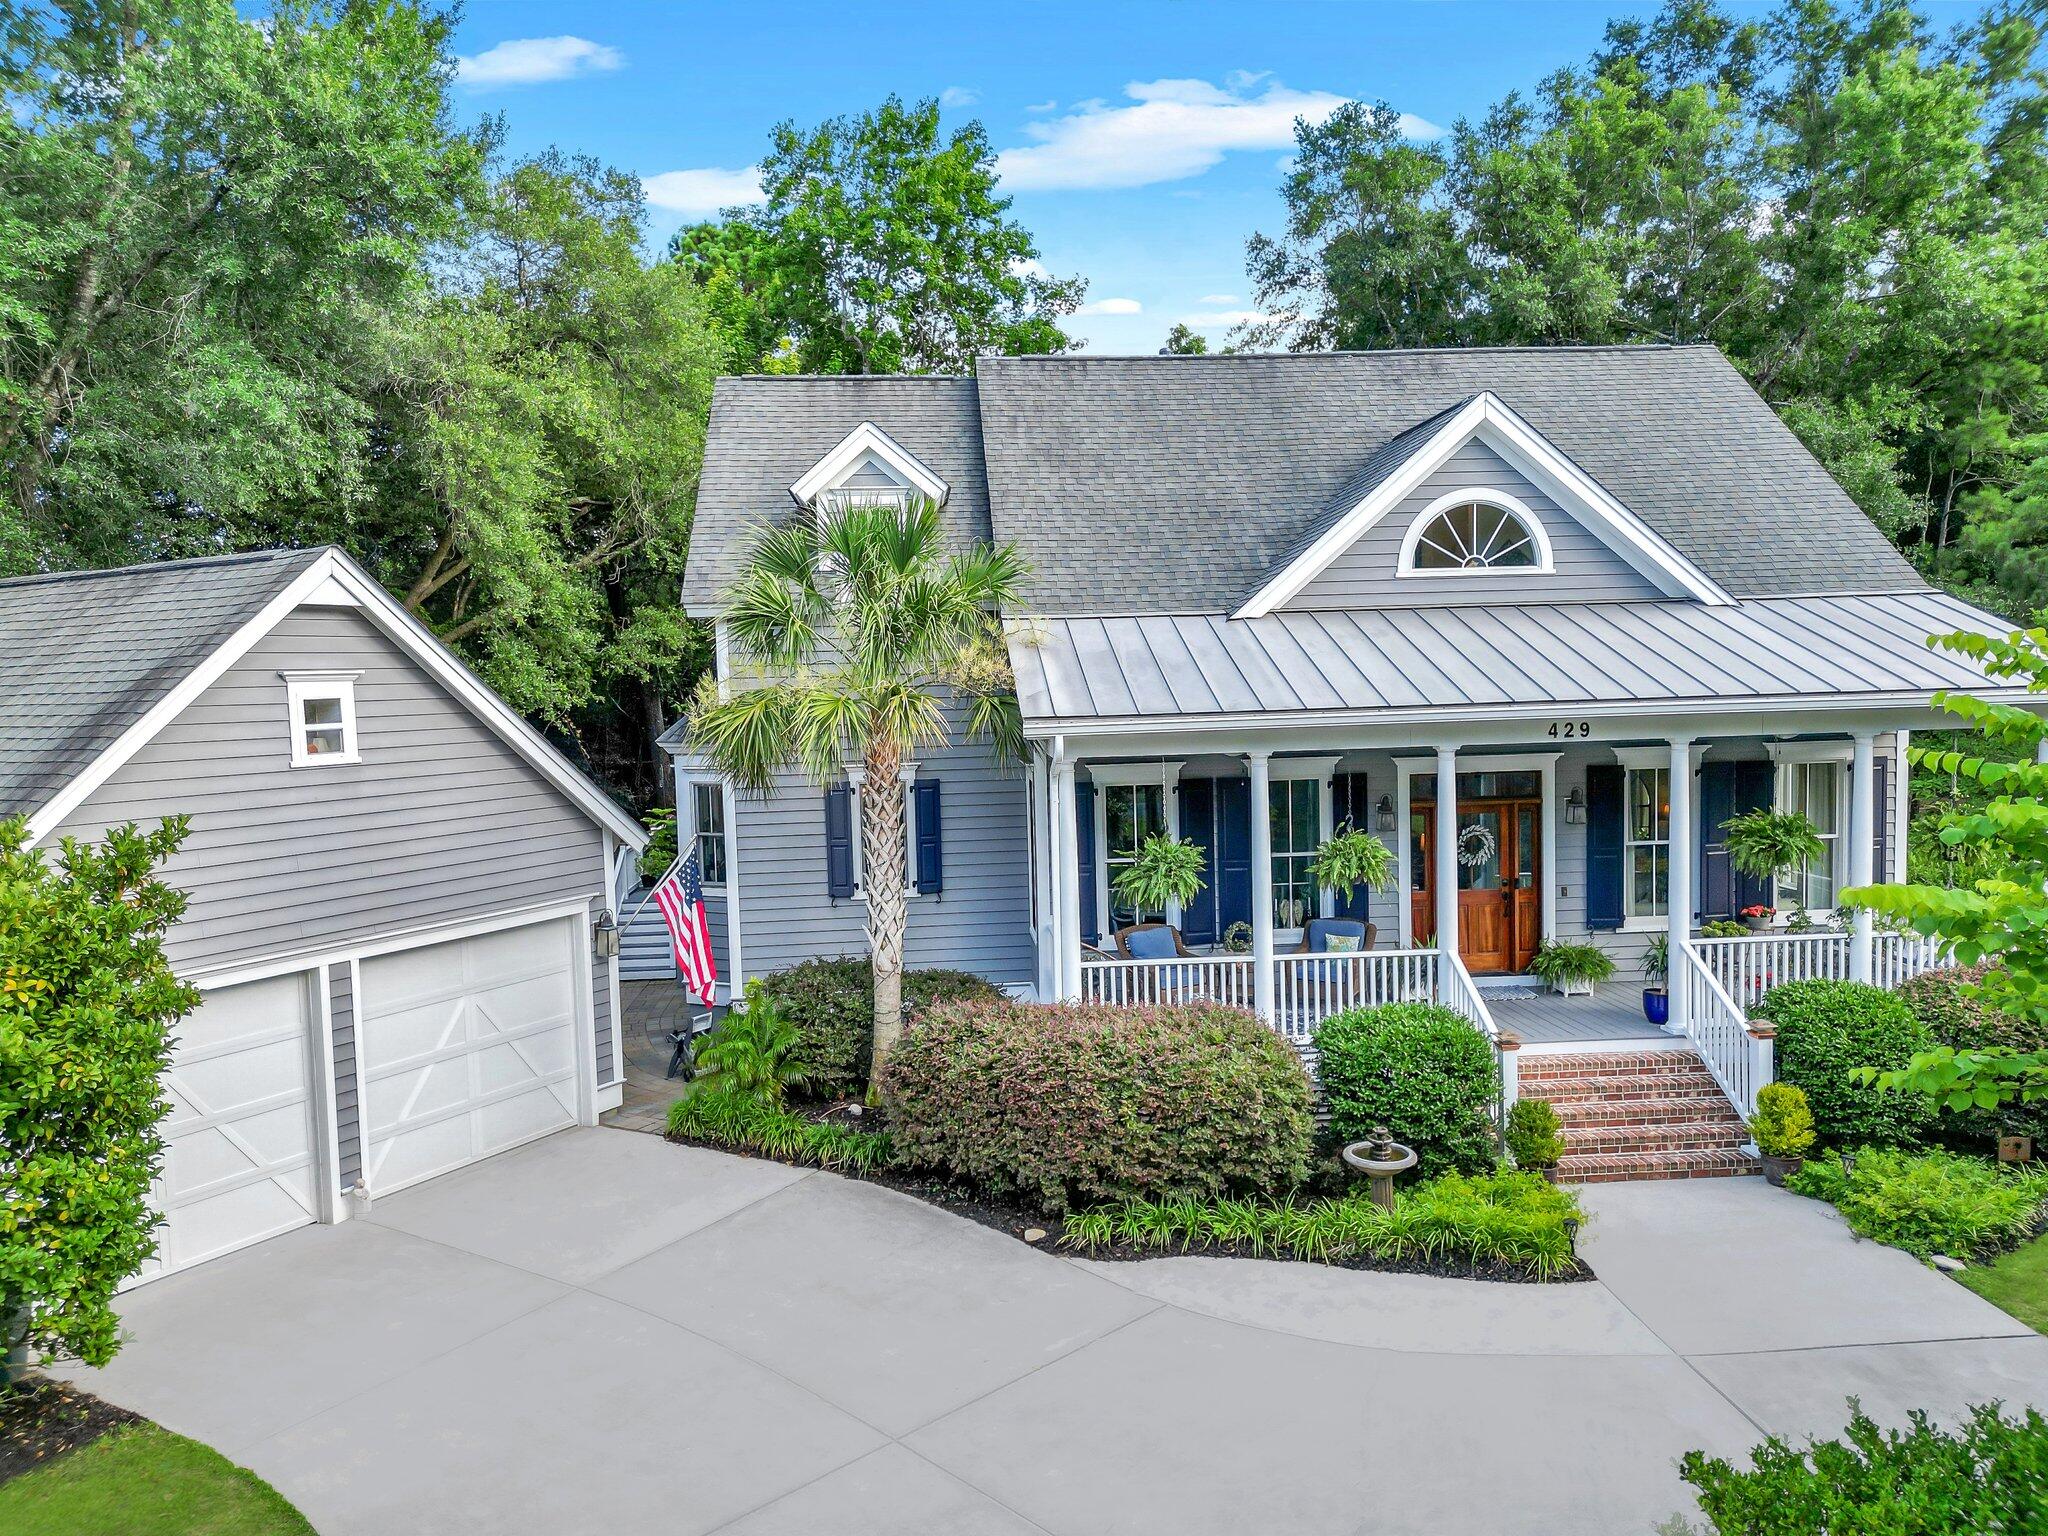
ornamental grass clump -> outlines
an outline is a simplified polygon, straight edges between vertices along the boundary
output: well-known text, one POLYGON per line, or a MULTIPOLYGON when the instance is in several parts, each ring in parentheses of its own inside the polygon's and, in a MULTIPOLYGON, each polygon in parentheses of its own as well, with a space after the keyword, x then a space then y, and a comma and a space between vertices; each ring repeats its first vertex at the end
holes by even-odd
POLYGON ((891 1163, 890 1140, 886 1133, 815 1121, 760 1100, 729 1093, 708 1093, 687 1096, 671 1104, 667 1125, 669 1136, 747 1151, 788 1162, 861 1174, 873 1173, 891 1163))
POLYGON ((1130 1200, 1067 1216, 1062 1243, 1082 1250, 1119 1248, 1172 1252, 1220 1246, 1252 1255, 1339 1264, 1368 1260, 1382 1263, 1493 1264, 1516 1266, 1543 1280, 1575 1269, 1575 1234, 1585 1218, 1575 1194, 1529 1173, 1501 1169, 1476 1178, 1452 1173, 1399 1191, 1392 1209, 1381 1208, 1363 1193, 1302 1202, 1222 1199, 1130 1200))
POLYGON ((1812 1160, 1786 1182, 1795 1192, 1834 1203, 1857 1234, 1928 1259, 1936 1254, 1963 1257, 1990 1253, 2022 1241, 2033 1231, 2048 1201, 2048 1172, 1934 1151, 1919 1154, 1868 1146, 1853 1154, 1848 1172, 1835 1157, 1812 1160))
POLYGON ((1313 1136, 1311 1087, 1300 1060, 1284 1041, 1243 1011, 1207 1003, 1144 1008, 965 1000, 934 1005, 905 1036, 882 1078, 882 1099, 899 1161, 942 1171, 997 1196, 1015 1196, 1055 1216, 1077 1206, 1127 1199, 1275 1195, 1293 1189, 1306 1174, 1313 1136))

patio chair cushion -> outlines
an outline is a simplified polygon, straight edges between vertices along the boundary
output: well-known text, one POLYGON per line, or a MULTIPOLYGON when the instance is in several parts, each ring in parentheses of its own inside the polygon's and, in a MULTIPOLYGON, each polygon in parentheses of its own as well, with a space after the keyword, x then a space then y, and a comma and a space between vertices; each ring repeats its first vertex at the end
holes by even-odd
POLYGON ((1173 931, 1169 927, 1135 929, 1125 936, 1125 942, 1132 959, 1173 958, 1177 953, 1173 931))
POLYGON ((1345 918, 1333 919, 1318 919, 1309 921, 1307 935, 1309 953, 1352 953, 1363 949, 1367 925, 1358 920, 1345 918))

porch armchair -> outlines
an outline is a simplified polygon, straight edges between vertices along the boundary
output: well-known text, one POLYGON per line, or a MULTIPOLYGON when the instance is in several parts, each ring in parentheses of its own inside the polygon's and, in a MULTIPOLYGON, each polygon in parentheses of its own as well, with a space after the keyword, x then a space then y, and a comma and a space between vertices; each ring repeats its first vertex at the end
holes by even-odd
POLYGON ((1193 958, 1193 952, 1188 949, 1179 928, 1161 921, 1151 921, 1131 925, 1117 930, 1113 936, 1119 956, 1129 959, 1193 958))
POLYGON ((1354 937, 1360 940, 1356 952, 1371 951, 1375 946, 1377 933, 1376 924, 1348 918, 1319 918, 1311 918, 1305 923, 1301 938, 1293 954, 1332 953, 1328 941, 1333 937, 1354 937))

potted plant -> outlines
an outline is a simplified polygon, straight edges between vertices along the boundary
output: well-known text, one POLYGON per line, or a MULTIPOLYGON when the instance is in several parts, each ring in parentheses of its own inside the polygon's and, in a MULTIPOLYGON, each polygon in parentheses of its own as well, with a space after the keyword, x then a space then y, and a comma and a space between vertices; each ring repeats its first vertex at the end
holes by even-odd
POLYGON ((1330 889, 1342 899, 1348 899, 1361 886, 1372 892, 1383 892, 1392 886, 1396 874, 1394 854, 1378 837, 1357 830, 1347 822, 1317 848, 1309 867, 1310 876, 1319 887, 1330 889))
POLYGON ((1643 991, 1643 1006, 1646 1022, 1662 1029, 1669 1021, 1668 974, 1668 934, 1660 933, 1651 940, 1645 951, 1640 968, 1647 983, 1643 991))
MULTIPOLYGON (((1775 892, 1783 875, 1825 857, 1827 850, 1813 822, 1801 813, 1761 809, 1731 817, 1724 825, 1723 841, 1733 869, 1766 882, 1775 892)), ((1769 927, 1775 910, 1764 903, 1744 908, 1739 915, 1754 931, 1769 927)))
POLYGON ((1114 893, 1142 918, 1149 913, 1163 914, 1173 908, 1184 907, 1203 889, 1206 855, 1199 844, 1162 833, 1147 837, 1137 848, 1123 855, 1132 861, 1122 867, 1111 883, 1114 893))
POLYGON ((1790 1175, 1798 1172, 1817 1135, 1805 1092, 1794 1084, 1780 1081, 1767 1084, 1758 1091, 1756 1111, 1748 1123, 1762 1161, 1768 1183, 1782 1187, 1790 1175))
POLYGON ((1751 933, 1768 931, 1773 925, 1775 917, 1775 908, 1767 904, 1757 903, 1742 908, 1738 914, 1742 931, 1751 933))
POLYGON ((1556 1183, 1558 1165, 1567 1150, 1559 1118, 1552 1104, 1542 1098, 1518 1098, 1508 1110, 1504 1131, 1506 1146, 1517 1167, 1538 1173, 1549 1182, 1556 1183))
POLYGON ((1547 941, 1538 948, 1529 965, 1531 973, 1550 983, 1555 990, 1567 996, 1591 994, 1595 984, 1611 977, 1615 969, 1613 962, 1604 952, 1590 944, 1575 944, 1547 941))

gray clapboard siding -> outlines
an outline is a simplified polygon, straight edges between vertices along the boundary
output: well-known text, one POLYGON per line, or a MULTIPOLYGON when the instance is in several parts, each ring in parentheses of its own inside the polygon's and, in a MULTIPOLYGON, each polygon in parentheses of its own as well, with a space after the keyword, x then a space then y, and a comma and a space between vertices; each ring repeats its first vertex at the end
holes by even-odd
POLYGON ((1516 602, 1617 600, 1659 596, 1658 588, 1488 446, 1475 441, 1462 446, 1445 464, 1338 557, 1285 606, 1298 609, 1516 602), (1487 576, 1398 577, 1399 552, 1410 525, 1428 504, 1444 494, 1477 487, 1502 490, 1527 505, 1539 517, 1552 544, 1555 574, 1541 575, 1511 570, 1487 576))
MULTIPOLYGON (((919 777, 941 780, 944 891, 910 898, 905 958, 909 968, 954 967, 971 970, 998 984, 1030 983, 1035 965, 1030 919, 1026 781, 1021 771, 1000 771, 984 744, 962 742, 955 733, 947 746, 920 754, 919 777)), ((797 773, 784 773, 766 797, 739 796, 732 853, 740 884, 741 952, 747 975, 768 975, 812 957, 865 954, 865 904, 858 899, 833 901, 827 896, 822 789, 797 773)))
POLYGON ((599 1088, 612 1086, 618 1079, 615 1064, 619 1058, 616 1048, 614 1021, 611 1007, 610 980, 611 960, 593 957, 592 965, 593 1019, 594 1023, 596 1064, 595 1081, 599 1088))
MULTIPOLYGON (((193 830, 165 873, 189 897, 188 913, 169 938, 170 958, 187 971, 274 953, 309 951, 529 905, 601 895, 602 833, 592 822, 356 611, 308 606, 290 615, 82 804, 59 832, 93 838, 118 823, 189 813, 193 830), (291 767, 284 670, 354 670, 360 764, 291 767)), ((600 1051, 609 1052, 609 1030, 600 1030, 600 1051)))
POLYGON ((340 1187, 344 1190, 351 1189, 361 1175, 361 1132, 355 1046, 353 968, 347 961, 337 961, 329 967, 329 983, 340 1187))

